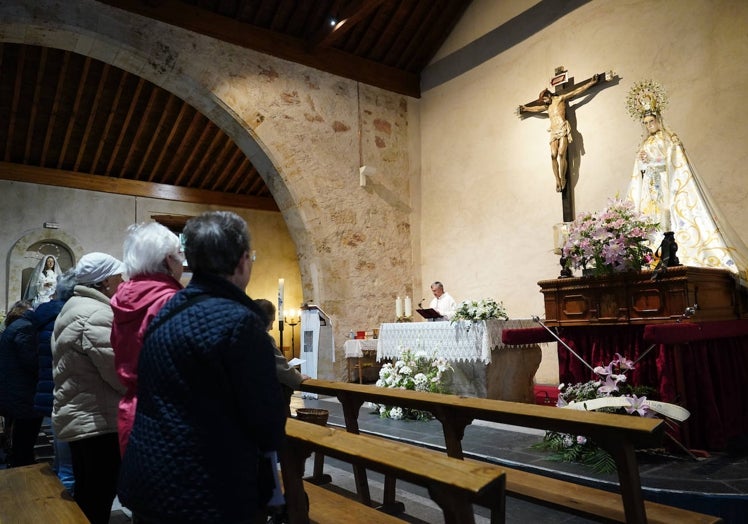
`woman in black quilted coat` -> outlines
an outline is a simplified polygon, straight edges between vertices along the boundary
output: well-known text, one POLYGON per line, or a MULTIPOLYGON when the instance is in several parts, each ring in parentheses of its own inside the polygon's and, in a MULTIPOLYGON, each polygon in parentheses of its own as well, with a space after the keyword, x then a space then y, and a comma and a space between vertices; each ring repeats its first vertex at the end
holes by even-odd
POLYGON ((28 465, 35 463, 35 454, 34 449, 43 419, 42 415, 33 410, 33 401, 36 387, 38 370, 37 357, 36 333, 33 321, 34 314, 30 301, 24 300, 15 303, 10 309, 5 321, 6 328, 0 338, 0 415, 5 417, 6 432, 10 435, 11 441, 7 461, 9 468, 28 465))
POLYGON ((275 371, 273 346, 265 328, 264 315, 244 291, 250 279, 253 259, 246 222, 231 212, 209 212, 188 221, 184 232, 186 258, 193 275, 191 282, 165 305, 149 326, 139 360, 138 404, 133 428, 122 462, 119 489, 120 501, 132 511, 135 520, 147 523, 252 523, 262 516, 266 490, 258 473, 260 458, 265 452, 278 450, 284 437, 286 410, 275 371))

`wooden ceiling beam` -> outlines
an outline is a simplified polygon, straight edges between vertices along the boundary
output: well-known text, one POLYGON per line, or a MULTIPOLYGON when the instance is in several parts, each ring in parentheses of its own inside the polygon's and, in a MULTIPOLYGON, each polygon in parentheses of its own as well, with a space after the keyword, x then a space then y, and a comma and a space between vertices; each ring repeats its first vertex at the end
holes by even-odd
POLYGON ((134 13, 269 55, 294 62, 390 91, 418 98, 420 97, 420 80, 419 75, 381 64, 329 47, 309 49, 306 41, 267 30, 223 16, 174 0, 160 0, 157 5, 151 5, 141 0, 99 0, 103 3, 134 13))
POLYGON ((44 47, 41 50, 36 80, 30 117, 27 132, 27 137, 23 160, 26 164, 30 159, 33 143, 33 138, 36 120, 38 113, 40 96, 42 89, 44 73, 45 73, 48 53, 48 48, 44 47))
POLYGON ((334 14, 336 22, 334 26, 328 23, 322 25, 319 29, 309 40, 310 45, 314 48, 328 47, 339 40, 359 23, 367 17, 379 7, 386 0, 356 0, 344 8, 340 13, 334 14))
POLYGON ((179 187, 165 184, 161 184, 95 175, 86 175, 64 170, 38 167, 0 161, 0 179, 6 180, 77 189, 132 196, 200 204, 270 211, 279 211, 276 202, 270 197, 266 198, 179 187))

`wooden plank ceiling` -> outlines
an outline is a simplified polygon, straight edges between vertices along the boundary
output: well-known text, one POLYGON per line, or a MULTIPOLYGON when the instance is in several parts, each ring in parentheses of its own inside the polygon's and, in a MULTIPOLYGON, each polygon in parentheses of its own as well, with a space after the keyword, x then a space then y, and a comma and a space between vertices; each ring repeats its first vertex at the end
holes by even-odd
MULTIPOLYGON (((142 78, 102 62, 68 51, 22 44, 0 43, 0 178, 133 195, 259 209, 278 209, 267 187, 249 159, 221 129, 183 100, 142 78)), ((420 96, 419 77, 471 1, 468 0, 113 0, 105 3, 256 50, 409 96, 420 96)))

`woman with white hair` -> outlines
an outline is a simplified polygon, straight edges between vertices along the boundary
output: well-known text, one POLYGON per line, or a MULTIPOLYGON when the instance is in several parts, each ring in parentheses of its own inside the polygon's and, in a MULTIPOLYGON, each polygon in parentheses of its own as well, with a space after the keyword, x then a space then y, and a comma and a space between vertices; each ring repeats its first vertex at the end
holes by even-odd
POLYGON ((54 393, 52 420, 55 435, 62 441, 70 443, 75 483, 74 498, 92 524, 108 524, 115 495, 120 464, 117 434, 117 406, 125 389, 117 378, 114 363, 114 354, 110 340, 113 316, 110 300, 123 280, 124 266, 122 262, 108 254, 96 252, 82 256, 74 270, 75 285, 72 297, 66 302, 55 321, 51 343, 53 359, 54 393))
POLYGON ((130 226, 124 245, 124 263, 129 280, 121 285, 111 302, 114 315, 111 340, 114 349, 116 370, 120 381, 128 389, 119 402, 118 425, 120 453, 124 454, 135 415, 137 399, 136 392, 138 359, 147 327, 161 308, 182 286, 179 281, 183 272, 183 257, 179 238, 165 226, 155 222, 130 226))

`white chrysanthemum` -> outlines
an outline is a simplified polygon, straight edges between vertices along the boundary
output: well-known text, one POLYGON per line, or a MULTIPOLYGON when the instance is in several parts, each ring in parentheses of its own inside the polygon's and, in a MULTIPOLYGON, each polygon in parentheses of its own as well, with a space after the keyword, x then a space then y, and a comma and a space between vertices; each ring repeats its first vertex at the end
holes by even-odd
POLYGON ((404 413, 401 407, 394 407, 390 410, 389 417, 395 420, 399 420, 404 417, 404 413))
POLYGON ((413 370, 410 366, 404 365, 406 366, 401 367, 399 371, 400 374, 403 375, 411 375, 413 374, 413 370))

